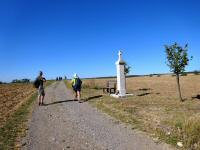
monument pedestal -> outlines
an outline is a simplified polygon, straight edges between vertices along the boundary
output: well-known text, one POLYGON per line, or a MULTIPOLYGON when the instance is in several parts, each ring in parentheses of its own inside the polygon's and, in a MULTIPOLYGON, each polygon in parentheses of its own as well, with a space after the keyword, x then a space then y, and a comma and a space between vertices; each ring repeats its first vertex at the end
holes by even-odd
POLYGON ((130 96, 133 96, 133 94, 126 94, 122 96, 121 96, 118 94, 110 94, 111 97, 118 98, 126 98, 130 96))
POLYGON ((124 66, 125 68, 125 63, 122 59, 122 53, 120 50, 118 54, 119 57, 116 63, 114 64, 116 64, 117 72, 117 94, 111 94, 110 96, 117 98, 121 98, 129 96, 131 96, 134 94, 127 94, 126 92, 126 88, 125 79, 126 81, 124 70, 125 70, 124 66))

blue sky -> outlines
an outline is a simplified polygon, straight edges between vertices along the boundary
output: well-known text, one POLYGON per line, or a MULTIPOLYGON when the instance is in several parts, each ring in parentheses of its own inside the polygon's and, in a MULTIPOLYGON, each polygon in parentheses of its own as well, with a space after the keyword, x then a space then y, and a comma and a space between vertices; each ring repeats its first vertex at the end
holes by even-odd
POLYGON ((66 75, 67 77, 71 77, 75 71, 81 77, 108 76, 116 74, 115 62, 117 59, 118 50, 123 50, 123 57, 132 68, 131 74, 167 73, 169 69, 166 65, 165 60, 164 44, 172 44, 177 41, 180 45, 189 44, 189 54, 194 57, 186 71, 200 70, 200 45, 199 41, 200 37, 200 1, 196 0, 100 0, 51 0, 47 1, 43 0, 0 0, 0 73, 0 81, 11 81, 12 79, 29 78, 34 79, 37 75, 39 70, 43 70, 45 75, 48 79, 66 75))

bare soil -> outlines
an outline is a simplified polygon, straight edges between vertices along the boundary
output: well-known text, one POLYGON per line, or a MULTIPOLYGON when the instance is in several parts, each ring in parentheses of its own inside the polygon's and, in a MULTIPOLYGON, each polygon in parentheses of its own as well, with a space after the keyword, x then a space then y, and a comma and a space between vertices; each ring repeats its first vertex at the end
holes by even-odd
POLYGON ((0 127, 2 127, 10 116, 14 113, 13 112, 23 104, 35 91, 32 84, 17 83, 15 84, 4 84, 0 85, 0 127))

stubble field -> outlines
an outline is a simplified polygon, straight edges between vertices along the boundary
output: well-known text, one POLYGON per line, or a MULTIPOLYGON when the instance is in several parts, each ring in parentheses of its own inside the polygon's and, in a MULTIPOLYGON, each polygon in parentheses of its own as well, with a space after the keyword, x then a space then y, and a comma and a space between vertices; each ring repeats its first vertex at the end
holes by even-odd
POLYGON ((164 141, 168 143, 176 146, 177 142, 181 142, 184 148, 196 149, 200 149, 200 96, 199 98, 200 90, 200 75, 192 75, 182 76, 180 77, 181 89, 183 97, 185 101, 181 103, 178 97, 178 92, 176 81, 176 77, 169 75, 165 76, 141 77, 135 77, 127 78, 127 91, 134 94, 134 96, 126 98, 120 99, 115 99, 107 95, 103 94, 101 89, 105 84, 107 80, 114 80, 112 79, 96 79, 84 80, 84 84, 83 97, 86 97, 86 99, 90 99, 89 97, 95 97, 95 95, 102 95, 102 97, 97 99, 91 99, 90 101, 93 105, 105 112, 124 122, 132 125, 132 127, 146 132, 155 138, 156 141, 164 141))

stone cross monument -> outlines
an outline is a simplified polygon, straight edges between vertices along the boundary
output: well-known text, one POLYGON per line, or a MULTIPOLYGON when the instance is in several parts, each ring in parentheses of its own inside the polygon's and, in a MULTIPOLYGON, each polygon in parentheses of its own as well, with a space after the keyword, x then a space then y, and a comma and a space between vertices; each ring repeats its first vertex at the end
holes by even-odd
POLYGON ((117 84, 118 96, 121 97, 125 97, 126 95, 125 80, 125 76, 124 71, 125 63, 122 59, 122 53, 120 50, 118 54, 119 57, 116 63, 117 71, 117 84))

